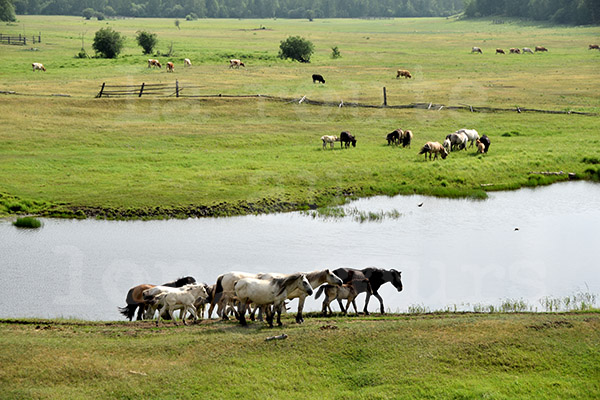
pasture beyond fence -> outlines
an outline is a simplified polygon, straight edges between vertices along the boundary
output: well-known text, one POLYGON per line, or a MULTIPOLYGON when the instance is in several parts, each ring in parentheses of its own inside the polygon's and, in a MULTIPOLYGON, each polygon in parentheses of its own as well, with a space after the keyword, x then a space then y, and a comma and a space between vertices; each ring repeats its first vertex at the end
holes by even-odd
MULTIPOLYGON (((0 44, 17 45, 27 45, 28 40, 26 36, 21 34, 17 35, 6 35, 0 33, 0 44)), ((37 43, 41 43, 41 32, 37 36, 33 35, 30 40, 33 44, 37 43)))
POLYGON ((432 103, 413 103, 401 105, 389 105, 386 88, 383 88, 383 104, 376 105, 353 102, 332 102, 312 100, 304 96, 300 98, 287 98, 261 94, 247 95, 200 94, 191 89, 201 89, 202 86, 183 84, 176 80, 174 84, 163 83, 153 84, 142 83, 141 85, 109 85, 104 82, 99 91, 95 98, 128 96, 139 97, 145 96, 164 97, 207 98, 260 98, 289 103, 307 104, 330 107, 386 108, 393 109, 423 109, 435 111, 448 110, 463 110, 473 112, 493 113, 498 112, 530 112, 552 114, 572 114, 594 116, 598 115, 597 113, 557 110, 545 110, 522 107, 506 108, 479 106, 464 104, 450 106, 432 103))

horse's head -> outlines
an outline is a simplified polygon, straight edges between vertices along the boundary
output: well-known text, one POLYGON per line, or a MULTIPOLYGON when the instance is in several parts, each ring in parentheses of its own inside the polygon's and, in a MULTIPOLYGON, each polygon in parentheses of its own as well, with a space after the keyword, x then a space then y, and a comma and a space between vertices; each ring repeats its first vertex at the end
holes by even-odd
POLYGON ((448 153, 446 149, 442 149, 441 154, 440 152, 442 159, 445 159, 448 155, 448 153))
POLYGON ((313 294, 313 290, 311 285, 306 276, 307 275, 302 274, 301 277, 301 290, 305 292, 309 296, 313 294))
POLYGON ((357 141, 358 140, 354 139, 352 141, 352 146, 355 147, 356 147, 356 143, 357 141))
POLYGON ((340 278, 336 275, 331 272, 330 271, 328 268, 326 271, 325 269, 326 275, 326 282, 329 284, 337 286, 342 285, 343 283, 342 279, 340 278))
POLYGON ((392 276, 392 278, 391 282, 393 285, 397 290, 399 292, 403 290, 403 285, 401 279, 401 272, 391 268, 390 272, 392 276))
POLYGON ((200 298, 205 299, 209 296, 203 284, 193 284, 188 286, 187 286, 190 292, 194 297, 196 299, 200 298))

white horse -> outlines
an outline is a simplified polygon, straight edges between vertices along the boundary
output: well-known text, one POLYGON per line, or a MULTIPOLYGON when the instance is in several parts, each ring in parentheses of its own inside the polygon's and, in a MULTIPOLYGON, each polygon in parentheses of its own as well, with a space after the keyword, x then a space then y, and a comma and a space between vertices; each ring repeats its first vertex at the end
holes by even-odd
POLYGON ((340 140, 337 136, 329 135, 325 135, 321 137, 321 139, 323 143, 323 149, 327 148, 326 147, 326 144, 328 143, 330 144, 330 148, 334 148, 334 143, 339 141, 340 140))
POLYGON ((217 280, 214 293, 208 313, 209 320, 216 305, 217 307, 217 315, 225 320, 229 318, 224 311, 226 307, 232 303, 234 290, 234 284, 239 280, 243 278, 256 278, 257 274, 237 271, 233 271, 220 275, 217 280), (225 293, 231 294, 227 296, 222 295, 225 293))
MULTIPOLYGON (((325 283, 335 286, 342 285, 343 281, 336 275, 332 273, 328 268, 324 270, 317 270, 305 273, 307 279, 314 290, 325 283)), ((303 323, 304 321, 302 314, 303 308, 307 294, 304 290, 297 289, 288 293, 287 299, 299 298, 298 308, 298 312, 296 316, 296 323, 303 323)), ((269 273, 267 274, 258 274, 258 279, 265 279, 284 278, 290 275, 278 273, 269 273)))
POLYGON ((480 139, 480 137, 478 133, 475 129, 470 129, 462 128, 464 129, 460 129, 455 133, 459 133, 461 132, 467 135, 468 140, 470 143, 469 147, 473 147, 475 142, 480 139))
POLYGON ((451 144, 450 139, 446 138, 443 142, 443 146, 445 150, 449 153, 451 152, 451 144))
POLYGON ((196 308, 194 306, 194 302, 200 297, 205 298, 208 296, 203 285, 194 284, 190 285, 186 285, 173 291, 164 292, 158 295, 157 301, 162 307, 160 311, 156 323, 157 327, 161 318, 167 310, 168 311, 176 326, 177 324, 173 316, 173 311, 178 308, 182 309, 181 314, 182 320, 185 326, 186 325, 185 318, 186 312, 190 312, 194 319, 194 321, 197 320, 196 308))
POLYGON ((296 290, 300 290, 310 295, 314 292, 305 274, 295 273, 282 278, 276 278, 267 280, 252 278, 243 278, 236 282, 234 286, 235 294, 239 301, 238 316, 240 322, 243 326, 247 325, 245 317, 247 304, 252 303, 261 306, 273 305, 273 311, 270 311, 270 307, 266 307, 267 315, 267 321, 270 327, 273 327, 273 313, 277 311, 277 323, 281 327, 281 308, 289 294, 296 290))
POLYGON ((446 139, 450 140, 451 144, 451 149, 454 150, 459 150, 466 149, 468 138, 468 136, 463 132, 454 132, 454 133, 447 135, 446 139))

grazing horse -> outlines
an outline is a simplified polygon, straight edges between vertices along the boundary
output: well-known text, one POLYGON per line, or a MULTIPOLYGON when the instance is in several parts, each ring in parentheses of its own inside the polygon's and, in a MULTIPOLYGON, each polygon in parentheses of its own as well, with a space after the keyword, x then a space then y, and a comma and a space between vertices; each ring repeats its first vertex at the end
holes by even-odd
POLYGON ((477 153, 479 153, 481 154, 485 152, 485 144, 479 139, 477 139, 477 153))
POLYGON ((177 323, 173 316, 173 311, 176 309, 181 309, 181 318, 184 325, 186 325, 185 318, 187 312, 190 312, 195 322, 198 318, 194 304, 198 298, 207 298, 207 294, 204 285, 198 284, 192 284, 177 288, 173 288, 172 290, 161 293, 158 297, 158 302, 162 306, 155 325, 158 326, 161 318, 167 310, 173 322, 177 325, 177 323))
POLYGON ((471 53, 478 53, 482 54, 483 53, 481 48, 477 47, 472 47, 471 53))
POLYGON ((237 59, 231 59, 229 68, 233 68, 234 67, 239 69, 240 65, 241 66, 245 67, 245 65, 241 60, 237 59))
MULTIPOLYGON (((143 292, 148 289, 155 287, 157 285, 143 284, 134 287, 129 290, 126 297, 126 302, 128 304, 124 307, 118 307, 119 311, 131 321, 137 308, 139 307, 137 316, 137 320, 141 320, 146 306, 147 302, 143 297, 143 292)), ((197 282, 192 276, 188 276, 169 282, 165 283, 161 286, 176 287, 181 287, 187 284, 192 284, 197 282)))
POLYGON ((312 77, 313 83, 319 82, 323 84, 325 84, 325 80, 322 75, 318 74, 313 74, 312 77))
POLYGON ((169 61, 168 63, 167 61, 167 72, 173 72, 174 70, 174 63, 169 61))
POLYGON ((273 309, 266 307, 267 321, 270 327, 273 327, 273 314, 277 311, 277 324, 281 326, 281 318, 282 306, 287 298, 289 293, 299 290, 304 292, 308 295, 312 295, 313 291, 311 285, 304 274, 298 273, 294 273, 282 278, 275 278, 266 280, 253 278, 243 278, 237 281, 234 286, 235 295, 239 301, 237 316, 242 326, 248 325, 245 318, 246 309, 249 302, 259 306, 267 306, 272 305, 273 309))
POLYGON ((404 131, 399 128, 386 135, 386 139, 388 143, 388 145, 393 144, 398 145, 400 142, 402 135, 403 137, 404 131))
POLYGON ((363 285, 354 286, 358 293, 366 292, 367 295, 363 312, 368 316, 368 303, 371 295, 375 296, 380 302, 380 313, 385 313, 383 301, 378 292, 379 288, 385 283, 390 282, 396 288, 398 292, 402 291, 403 287, 401 279, 401 272, 394 269, 388 270, 373 267, 369 267, 361 270, 346 268, 339 268, 333 271, 338 276, 346 283, 356 280, 363 285), (367 290, 370 286, 371 293, 367 290), (365 278, 367 283, 365 285, 365 278))
POLYGON ((411 130, 405 130, 402 136, 402 146, 404 147, 408 147, 410 148, 413 137, 413 134, 411 130))
POLYGON ((505 51, 502 49, 501 48, 497 48, 495 54, 505 54, 505 51))
POLYGON ((190 67, 192 64, 190 59, 186 58, 184 60, 184 67, 190 67))
POLYGON ((439 153, 444 160, 447 156, 449 152, 438 142, 427 142, 422 148, 418 154, 425 154, 425 160, 427 160, 427 153, 429 153, 429 158, 431 161, 431 154, 435 154, 433 160, 435 161, 439 153))
POLYGON ((155 67, 162 68, 162 66, 158 60, 154 59, 148 59, 148 68, 155 67))
MULTIPOLYGON (((324 270, 320 270, 304 273, 312 288, 315 289, 324 284, 335 287, 343 284, 342 280, 328 269, 324 270)), ((298 312, 296 316, 296 322, 300 324, 304 322, 302 312, 307 294, 301 290, 297 290, 288 293, 287 299, 290 300, 295 298, 299 298, 298 308, 298 312)), ((268 274, 258 274, 257 277, 261 279, 285 278, 287 275, 276 273, 270 273, 268 274)))
POLYGON ((398 71, 397 69, 397 74, 396 79, 400 77, 408 78, 412 78, 412 77, 411 73, 407 70, 405 70, 399 69, 398 71))
POLYGON ((346 131, 342 131, 339 139, 341 143, 341 148, 346 148, 350 147, 350 142, 354 148, 355 146, 356 148, 356 140, 354 136, 348 132, 346 131))
POLYGON ((451 143, 449 139, 447 137, 443 142, 442 146, 443 146, 445 150, 449 153, 451 152, 451 143))
POLYGON ((521 52, 522 51, 518 48, 510 48, 509 53, 512 54, 520 54, 521 52))
POLYGON ((600 45, 596 44, 590 44, 588 50, 590 50, 595 49, 600 50, 600 45))
POLYGON ((489 149, 491 142, 488 136, 487 135, 483 135, 480 139, 481 140, 479 141, 483 143, 485 147, 484 148, 484 152, 487 153, 489 149))
POLYGON ((36 63, 32 63, 32 71, 40 70, 45 72, 46 70, 46 69, 42 63, 40 63, 34 62, 36 63))
POLYGON ((528 53, 533 54, 533 51, 529 48, 525 47, 522 49, 523 53, 523 54, 528 53))
POLYGON ((340 140, 337 136, 327 135, 325 135, 321 137, 321 139, 323 143, 323 149, 327 148, 326 147, 327 142, 328 143, 330 144, 330 148, 334 149, 334 143, 340 140))
POLYGON ((319 298, 322 293, 325 292, 325 297, 322 304, 322 310, 323 316, 327 316, 329 310, 329 315, 333 314, 330 304, 333 300, 337 300, 340 305, 343 299, 347 299, 346 307, 341 309, 342 313, 347 314, 350 304, 352 304, 357 315, 358 313, 355 299, 359 293, 359 288, 366 283, 367 287, 367 293, 372 293, 368 280, 361 281, 357 280, 353 280, 340 286, 335 286, 327 284, 320 287, 315 296, 315 299, 319 298))
POLYGON ((468 140, 468 136, 463 132, 458 131, 447 135, 446 139, 450 140, 451 144, 451 149, 452 151, 457 150, 461 150, 466 149, 467 144, 468 140))
POLYGON ((464 129, 460 129, 454 133, 464 133, 467 137, 467 139, 470 143, 469 147, 473 147, 475 141, 479 139, 479 135, 477 131, 473 129, 469 129, 463 128, 464 129))
POLYGON ((535 52, 546 52, 549 50, 543 46, 536 46, 535 48, 535 52))

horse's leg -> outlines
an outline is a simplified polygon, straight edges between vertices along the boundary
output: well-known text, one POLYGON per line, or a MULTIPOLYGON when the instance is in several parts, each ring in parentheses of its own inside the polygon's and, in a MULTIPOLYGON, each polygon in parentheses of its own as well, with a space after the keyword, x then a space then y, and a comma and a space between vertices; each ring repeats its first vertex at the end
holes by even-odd
POLYGON ((299 299, 298 308, 298 312, 296 316, 296 323, 300 324, 304 322, 303 316, 302 313, 305 300, 306 296, 305 295, 301 295, 298 299, 299 299))
POLYGON ((277 306, 277 309, 275 305, 273 305, 273 311, 274 313, 277 312, 277 322, 278 326, 282 326, 281 317, 282 309, 284 306, 284 302, 283 302, 277 306))
POLYGON ((374 291, 376 292, 373 292, 373 295, 379 300, 380 304, 380 310, 381 314, 383 314, 385 313, 384 309, 384 305, 382 297, 380 296, 378 292, 374 291))
POLYGON ((247 326, 247 323, 245 317, 246 309, 246 305, 245 301, 240 301, 238 307, 237 315, 236 315, 242 326, 247 326))
POLYGON ((322 314, 325 318, 327 315, 327 309, 329 304, 327 300, 327 296, 326 295, 324 301, 323 299, 322 308, 322 314))
POLYGON ((368 305, 371 295, 367 290, 366 295, 365 305, 363 311, 365 315, 369 315, 368 309, 368 305))

